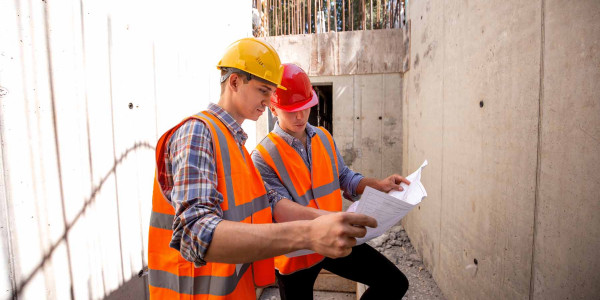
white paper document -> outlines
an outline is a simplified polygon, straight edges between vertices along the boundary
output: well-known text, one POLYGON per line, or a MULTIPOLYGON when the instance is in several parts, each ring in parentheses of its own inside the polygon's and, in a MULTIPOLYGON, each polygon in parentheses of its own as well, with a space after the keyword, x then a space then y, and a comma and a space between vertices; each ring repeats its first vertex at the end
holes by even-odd
POLYGON ((370 187, 366 188, 360 200, 352 204, 347 211, 365 214, 370 216, 376 219, 378 223, 378 228, 367 228, 367 233, 365 237, 357 239, 357 245, 363 243, 381 235, 397 223, 411 210, 423 200, 427 195, 426 191, 421 182, 421 171, 428 163, 426 159, 421 166, 414 172, 405 178, 411 182, 410 186, 402 183, 403 191, 391 191, 387 194, 374 189, 370 187))
MULTIPOLYGON (((426 191, 421 182, 421 173, 423 168, 429 164, 426 159, 421 166, 414 172, 405 178, 411 182, 410 186, 402 182, 403 191, 391 191, 387 193, 382 192, 367 186, 360 200, 353 203, 347 210, 347 212, 354 212, 368 215, 376 219, 378 223, 378 228, 371 228, 367 227, 367 234, 362 238, 357 238, 357 246, 381 235, 387 231, 399 221, 411 210, 423 200, 427 195, 426 191)), ((286 254, 287 257, 292 257, 314 253, 313 251, 305 249, 286 254)))

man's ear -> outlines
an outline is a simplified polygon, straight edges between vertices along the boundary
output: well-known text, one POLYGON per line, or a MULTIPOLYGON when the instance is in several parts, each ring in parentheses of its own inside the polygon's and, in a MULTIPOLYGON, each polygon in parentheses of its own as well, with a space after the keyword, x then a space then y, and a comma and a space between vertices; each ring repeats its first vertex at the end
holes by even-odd
POLYGON ((229 76, 228 83, 229 87, 234 91, 238 92, 237 91, 240 84, 240 81, 241 79, 237 73, 233 73, 229 76))

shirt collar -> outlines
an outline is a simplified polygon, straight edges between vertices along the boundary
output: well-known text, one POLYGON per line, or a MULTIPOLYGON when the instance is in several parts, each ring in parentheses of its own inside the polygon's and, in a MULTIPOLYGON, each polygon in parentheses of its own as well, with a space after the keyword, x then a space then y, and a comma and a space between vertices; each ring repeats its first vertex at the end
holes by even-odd
POLYGON ((213 103, 209 103, 207 110, 217 117, 228 129, 234 136, 237 142, 244 146, 246 140, 248 139, 248 135, 245 133, 240 124, 238 124, 232 116, 226 111, 218 105, 213 103))
MULTIPOLYGON (((286 132, 279 126, 279 122, 277 121, 274 126, 273 131, 275 133, 284 139, 288 144, 292 145, 294 141, 301 142, 300 140, 292 136, 286 132)), ((309 139, 313 139, 311 138, 316 134, 315 127, 308 123, 307 122, 305 130, 307 134, 309 139)))

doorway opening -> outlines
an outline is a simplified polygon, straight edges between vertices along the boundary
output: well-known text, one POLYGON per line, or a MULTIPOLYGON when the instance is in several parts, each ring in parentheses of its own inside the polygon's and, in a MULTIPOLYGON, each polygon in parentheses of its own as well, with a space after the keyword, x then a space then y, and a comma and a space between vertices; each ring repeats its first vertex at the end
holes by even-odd
POLYGON ((321 126, 327 129, 333 136, 332 115, 333 107, 332 102, 332 98, 333 87, 331 83, 314 83, 313 87, 319 99, 318 105, 313 107, 311 110, 309 118, 309 123, 315 126, 321 126))

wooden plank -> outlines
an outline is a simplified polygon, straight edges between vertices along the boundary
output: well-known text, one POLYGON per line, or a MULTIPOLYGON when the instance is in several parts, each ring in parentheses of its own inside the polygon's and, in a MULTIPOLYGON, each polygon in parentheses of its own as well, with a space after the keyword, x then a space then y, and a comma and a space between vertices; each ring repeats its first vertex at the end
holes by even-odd
POLYGON ((331 5, 330 0, 327 0, 327 21, 326 19, 327 27, 327 32, 329 32, 331 31, 330 16, 331 5))
POLYGON ((333 7, 334 19, 334 31, 338 32, 337 27, 337 1, 334 1, 333 7))

